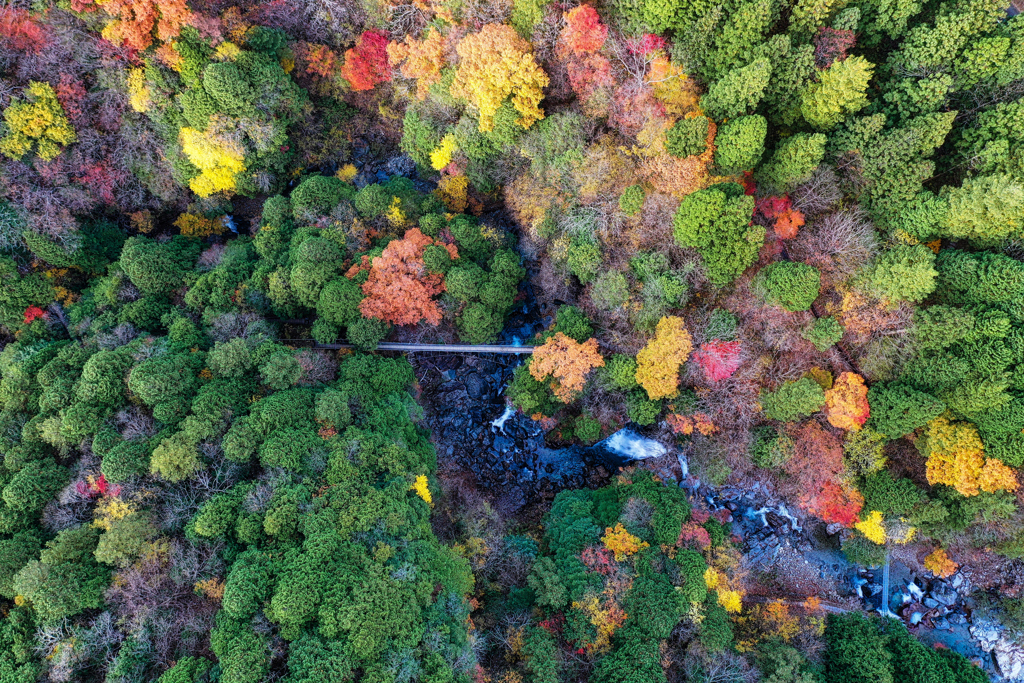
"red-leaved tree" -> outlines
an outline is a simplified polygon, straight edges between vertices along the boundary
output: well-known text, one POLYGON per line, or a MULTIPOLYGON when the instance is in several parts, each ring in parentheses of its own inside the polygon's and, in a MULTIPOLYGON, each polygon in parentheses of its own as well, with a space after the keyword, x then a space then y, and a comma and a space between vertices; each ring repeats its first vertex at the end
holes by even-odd
POLYGON ((388 39, 383 33, 373 30, 368 30, 361 34, 356 43, 355 47, 346 51, 344 64, 341 69, 341 74, 349 83, 353 90, 360 91, 371 90, 379 83, 391 80, 391 75, 387 50, 388 39))
POLYGON ((720 381, 732 376, 742 363, 742 350, 740 341, 722 341, 717 339, 702 344, 693 356, 694 361, 701 367, 710 381, 720 381))

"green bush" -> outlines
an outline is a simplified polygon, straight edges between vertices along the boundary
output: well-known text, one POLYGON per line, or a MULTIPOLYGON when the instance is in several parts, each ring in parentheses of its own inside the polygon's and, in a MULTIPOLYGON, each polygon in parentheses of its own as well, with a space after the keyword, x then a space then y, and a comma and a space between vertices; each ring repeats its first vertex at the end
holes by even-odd
POLYGON ((374 318, 364 318, 360 317, 348 326, 346 332, 347 340, 358 349, 364 351, 371 351, 391 333, 391 325, 384 321, 374 318))
POLYGON ((878 298, 893 302, 904 301, 920 302, 935 290, 938 273, 935 268, 935 254, 925 245, 897 245, 882 254, 865 273, 862 280, 864 290, 878 298))
POLYGON ((734 68, 710 86, 707 93, 701 99, 701 107, 708 116, 717 121, 731 120, 753 111, 761 100, 768 85, 772 70, 772 65, 768 59, 762 57, 745 66, 734 68))
POLYGON ((214 347, 209 353, 207 359, 207 364, 211 372, 219 376, 231 379, 240 378, 253 368, 252 353, 246 341, 242 338, 236 338, 226 342, 217 342, 214 347))
POLYGON ((112 483, 124 482, 148 474, 150 469, 150 454, 151 448, 145 439, 134 441, 120 441, 104 455, 101 464, 101 471, 106 480, 112 483))
POLYGON ((650 400, 646 392, 642 390, 634 390, 626 394, 626 400, 627 412, 629 419, 639 425, 644 426, 650 425, 655 423, 662 410, 662 402, 658 400, 650 400))
MULTIPOLYGON (((314 175, 303 180, 290 194, 290 203, 294 220, 302 224, 317 216, 330 215, 331 211, 343 200, 353 198, 354 192, 352 187, 337 178, 314 175)), ((264 209, 264 223, 279 228, 286 228, 286 218, 277 215, 284 207, 272 207, 271 213, 264 209)))
POLYGON ((760 270, 755 281, 755 288, 769 305, 777 305, 791 312, 808 310, 818 296, 820 288, 820 276, 817 270, 811 266, 798 262, 782 261, 769 264, 760 270))
POLYGON ((767 119, 758 115, 740 117, 722 125, 715 138, 716 149, 714 159, 719 174, 726 175, 734 175, 754 168, 759 162, 764 151, 764 143, 767 132, 767 119))
POLYGON ((368 218, 375 218, 388 210, 392 201, 392 195, 384 186, 377 184, 372 184, 366 186, 357 192, 355 196, 354 203, 355 207, 361 216, 368 218))
POLYGON ((843 326, 833 316, 828 316, 823 318, 817 318, 812 325, 805 330, 801 336, 808 341, 815 345, 813 346, 820 351, 826 351, 834 346, 839 340, 843 338, 843 326))
POLYGON ((792 421, 818 411, 825 404, 825 396, 821 386, 808 377, 799 380, 787 382, 773 392, 766 393, 761 395, 760 401, 765 417, 775 420, 784 421, 792 421))
POLYGON ((602 310, 613 311, 620 309, 629 299, 628 283, 624 275, 618 271, 606 271, 598 275, 591 288, 590 295, 595 306, 602 310))
POLYGON ((641 210, 646 198, 644 190, 641 185, 632 185, 625 189, 619 198, 619 209, 625 214, 629 216, 636 216, 641 210))
POLYGON ((709 126, 709 119, 703 115, 692 118, 678 120, 669 130, 666 135, 665 147, 668 152, 676 157, 682 158, 693 155, 700 155, 706 151, 709 126))
POLYGON ((637 388, 638 384, 636 379, 637 363, 634 357, 621 354, 615 354, 606 360, 605 366, 599 371, 604 379, 612 388, 622 391, 629 391, 637 388))
POLYGON ((769 160, 759 168, 755 175, 758 182, 777 194, 786 193, 794 187, 810 179, 812 174, 824 157, 827 138, 822 134, 797 133, 779 143, 769 160))
POLYGON ((763 243, 765 232, 763 227, 750 225, 754 206, 754 198, 745 195, 741 185, 730 183, 716 185, 687 195, 683 200, 673 219, 675 241, 679 246, 696 248, 703 257, 710 281, 717 286, 723 286, 731 282, 754 263, 763 243))
POLYGON ((573 239, 570 243, 568 250, 567 263, 571 272, 584 284, 590 283, 596 276, 601 264, 601 249, 597 243, 588 239, 573 239))
POLYGON ((943 413, 946 408, 945 404, 931 395, 914 389, 903 384, 876 384, 869 388, 868 397, 870 416, 866 425, 884 434, 891 439, 897 439, 918 429, 943 413))
POLYGON ((271 389, 280 391, 295 385, 300 379, 302 372, 302 368, 298 360, 291 352, 279 352, 272 355, 265 363, 260 366, 259 370, 262 381, 271 389))

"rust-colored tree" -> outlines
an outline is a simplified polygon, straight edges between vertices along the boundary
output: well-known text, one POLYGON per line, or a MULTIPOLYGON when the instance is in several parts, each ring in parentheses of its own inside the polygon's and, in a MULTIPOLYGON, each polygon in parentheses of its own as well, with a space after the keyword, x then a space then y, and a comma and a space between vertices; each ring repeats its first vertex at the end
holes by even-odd
POLYGON ((535 349, 529 368, 531 374, 537 381, 543 381, 551 377, 551 388, 556 398, 566 403, 572 401, 584 388, 588 374, 595 368, 604 366, 604 360, 598 351, 596 338, 580 343, 560 332, 558 332, 542 345, 535 349))
POLYGON ((858 431, 866 421, 870 413, 867 397, 868 390, 861 375, 850 372, 843 372, 836 380, 832 388, 825 392, 826 404, 826 414, 829 421, 833 426, 849 431, 858 431))
MULTIPOLYGON (((445 291, 442 274, 429 273, 424 265, 422 252, 436 242, 416 228, 407 230, 403 239, 390 242, 379 257, 373 258, 367 281, 361 287, 366 296, 360 303, 360 311, 364 317, 381 319, 393 324, 404 325, 418 324, 422 319, 432 325, 438 325, 443 314, 433 297, 445 291)), ((454 245, 443 245, 454 259, 459 255, 454 245)), ((351 268, 348 275, 355 275, 351 268)))
POLYGON ((391 76, 387 50, 388 40, 384 33, 373 30, 369 30, 362 33, 357 40, 355 47, 346 51, 344 64, 341 69, 341 75, 349 83, 353 90, 360 91, 372 90, 378 83, 390 81, 391 76))
POLYGON ((799 496, 802 507, 829 523, 839 523, 849 527, 858 522, 858 516, 863 506, 863 497, 850 485, 845 476, 842 446, 838 439, 825 430, 818 422, 811 420, 801 426, 794 435, 795 446, 793 454, 783 467, 790 478, 789 486, 793 493, 799 496))

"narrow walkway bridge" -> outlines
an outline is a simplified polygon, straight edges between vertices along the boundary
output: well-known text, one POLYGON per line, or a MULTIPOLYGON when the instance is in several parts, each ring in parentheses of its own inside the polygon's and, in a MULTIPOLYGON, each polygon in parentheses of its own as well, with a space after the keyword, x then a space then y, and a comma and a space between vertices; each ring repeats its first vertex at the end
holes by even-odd
MULTIPOLYGON (((428 344, 416 343, 392 343, 385 342, 378 344, 376 351, 425 352, 464 353, 474 354, 478 353, 499 354, 532 354, 535 347, 531 346, 491 345, 428 344)), ((321 344, 317 343, 312 346, 317 349, 355 349, 355 345, 342 343, 328 344, 321 344)))

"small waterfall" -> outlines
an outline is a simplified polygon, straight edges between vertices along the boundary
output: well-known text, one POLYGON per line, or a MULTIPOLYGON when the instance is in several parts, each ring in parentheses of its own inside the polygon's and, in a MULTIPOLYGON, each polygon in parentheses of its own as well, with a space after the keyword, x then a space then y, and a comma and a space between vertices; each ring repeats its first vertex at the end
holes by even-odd
POLYGON ((491 422, 491 427, 492 431, 496 431, 504 434, 504 424, 516 413, 516 408, 510 404, 507 404, 504 411, 501 416, 491 422))
POLYGON ((602 447, 614 454, 629 460, 640 460, 650 458, 659 457, 667 453, 666 447, 657 441, 639 435, 628 429, 623 429, 608 437, 594 447, 602 447))

